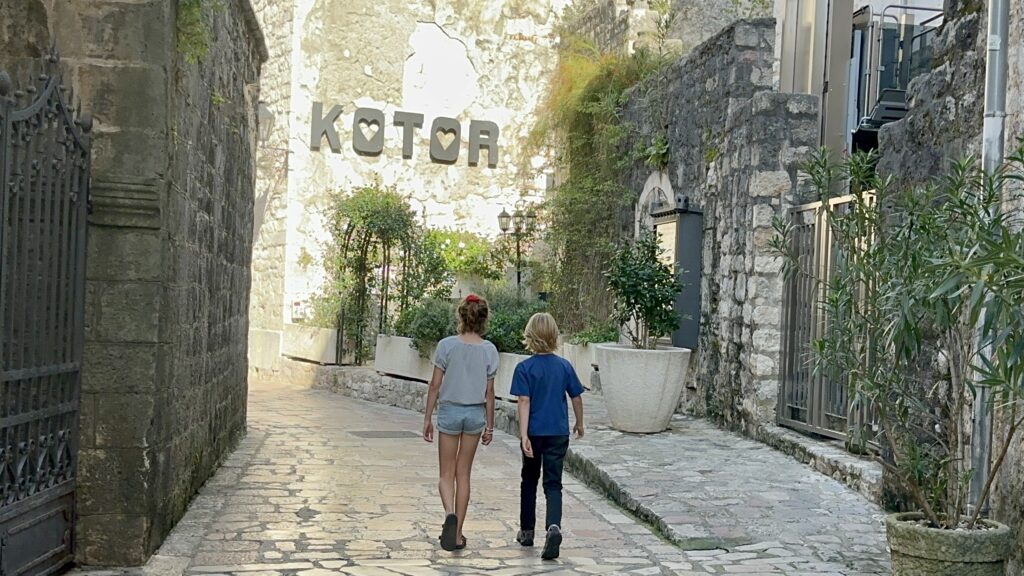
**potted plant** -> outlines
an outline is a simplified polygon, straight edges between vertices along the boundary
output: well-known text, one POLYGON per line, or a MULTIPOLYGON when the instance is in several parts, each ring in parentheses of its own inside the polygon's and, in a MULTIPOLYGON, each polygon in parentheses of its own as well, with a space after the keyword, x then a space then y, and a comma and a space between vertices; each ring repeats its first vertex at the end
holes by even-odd
POLYGON ((601 384, 612 426, 621 431, 637 433, 657 433, 667 429, 682 394, 691 350, 660 345, 660 340, 678 328, 679 320, 672 303, 683 287, 675 272, 660 260, 661 251, 654 232, 644 230, 633 242, 618 249, 612 258, 606 275, 614 301, 612 319, 623 328, 630 344, 602 344, 597 346, 597 361, 601 371, 601 384))
POLYGON ((828 330, 812 346, 817 373, 846 378, 852 397, 850 438, 863 445, 874 443, 880 450, 879 459, 909 511, 888 516, 886 526, 895 575, 1002 574, 1013 540, 1010 527, 981 517, 984 503, 1013 440, 1023 425, 1021 380, 1024 376, 1024 235, 1020 228, 1021 211, 1002 211, 1000 190, 1009 179, 1017 179, 1024 155, 1018 153, 1006 170, 990 178, 972 160, 955 164, 949 176, 915 190, 894 190, 874 173, 874 156, 856 156, 837 168, 823 152, 809 164, 809 173, 820 194, 834 242, 831 273, 802 269, 800 259, 790 248, 791 224, 777 220, 776 249, 785 257, 787 274, 805 274, 820 286, 828 330), (989 390, 1002 425, 995 427, 992 463, 975 470, 964 447, 970 445, 970 411, 982 387, 989 390), (841 202, 829 196, 841 180, 850 183, 852 194, 841 202), (971 480, 977 482, 972 503, 971 480))

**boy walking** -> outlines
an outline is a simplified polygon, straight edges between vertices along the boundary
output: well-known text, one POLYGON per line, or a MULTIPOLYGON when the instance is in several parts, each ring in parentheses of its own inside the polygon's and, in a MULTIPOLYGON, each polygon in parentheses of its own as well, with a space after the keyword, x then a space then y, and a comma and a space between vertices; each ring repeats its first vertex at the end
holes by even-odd
POLYGON ((522 546, 533 546, 536 518, 537 487, 543 472, 543 486, 547 505, 545 526, 546 539, 541 558, 548 560, 557 559, 562 539, 561 529, 562 501, 562 472, 570 438, 567 398, 571 398, 576 423, 573 429, 578 440, 584 436, 582 394, 584 390, 571 364, 553 353, 557 348, 558 328, 553 316, 540 312, 530 318, 524 334, 525 344, 534 355, 516 366, 513 378, 511 394, 518 396, 518 409, 522 454, 520 530, 516 539, 522 546))

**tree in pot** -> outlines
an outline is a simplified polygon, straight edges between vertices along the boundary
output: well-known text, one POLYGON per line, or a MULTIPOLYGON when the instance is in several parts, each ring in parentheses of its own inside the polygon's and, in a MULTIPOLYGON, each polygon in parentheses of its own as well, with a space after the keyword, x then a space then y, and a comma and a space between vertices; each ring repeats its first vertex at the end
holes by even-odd
POLYGON ((981 516, 982 508, 970 504, 970 482, 983 471, 979 502, 985 502, 1011 443, 1024 423, 1021 417, 1024 371, 1024 241, 1020 211, 1002 211, 1000 190, 1008 180, 1018 180, 1024 154, 1018 153, 1003 172, 989 178, 973 160, 954 164, 950 175, 918 190, 894 190, 874 173, 874 156, 855 156, 844 165, 835 166, 824 151, 811 161, 808 171, 819 192, 833 239, 832 270, 823 276, 818 268, 806 270, 791 241, 794 228, 789 222, 777 221, 776 250, 785 257, 787 274, 804 274, 821 287, 821 306, 829 329, 812 345, 814 366, 820 374, 845 376, 852 395, 850 438, 862 444, 875 443, 880 449, 879 459, 914 511, 891 515, 886 522, 895 575, 1002 574, 1012 541, 1011 529, 981 516), (995 436, 995 456, 987 471, 973 470, 964 447, 970 445, 969 412, 980 384, 990 388, 1003 424, 995 436), (850 182, 852 193, 845 201, 829 198, 837 182, 850 182))
POLYGON ((673 308, 673 302, 683 287, 675 272, 660 259, 661 252, 655 233, 644 230, 635 241, 618 249, 612 259, 606 275, 614 301, 612 319, 622 326, 630 345, 604 344, 597 346, 597 358, 601 373, 601 384, 612 426, 621 431, 637 433, 657 433, 667 429, 682 394, 691 350, 659 346, 659 340, 678 328, 679 318, 673 308))

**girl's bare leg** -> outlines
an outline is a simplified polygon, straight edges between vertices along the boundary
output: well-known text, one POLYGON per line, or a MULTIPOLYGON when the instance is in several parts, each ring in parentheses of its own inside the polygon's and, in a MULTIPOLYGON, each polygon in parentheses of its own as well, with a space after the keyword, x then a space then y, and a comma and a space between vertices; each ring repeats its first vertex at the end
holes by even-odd
POLYGON ((474 435, 462 434, 459 446, 455 471, 456 487, 455 507, 458 520, 457 538, 460 544, 463 539, 463 527, 467 514, 471 488, 471 471, 476 452, 480 442, 480 434, 474 435))
POLYGON ((455 513, 456 471, 460 436, 454 436, 438 432, 438 446, 440 477, 438 487, 439 492, 446 515, 455 513))

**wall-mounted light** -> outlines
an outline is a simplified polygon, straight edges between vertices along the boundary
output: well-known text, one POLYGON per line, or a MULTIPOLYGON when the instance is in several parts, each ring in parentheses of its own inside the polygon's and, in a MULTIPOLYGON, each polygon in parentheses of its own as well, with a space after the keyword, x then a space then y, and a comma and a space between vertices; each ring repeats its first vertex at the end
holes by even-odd
POLYGON ((275 121, 275 116, 264 102, 260 102, 258 106, 257 116, 258 124, 258 136, 260 144, 266 144, 272 134, 275 121))

